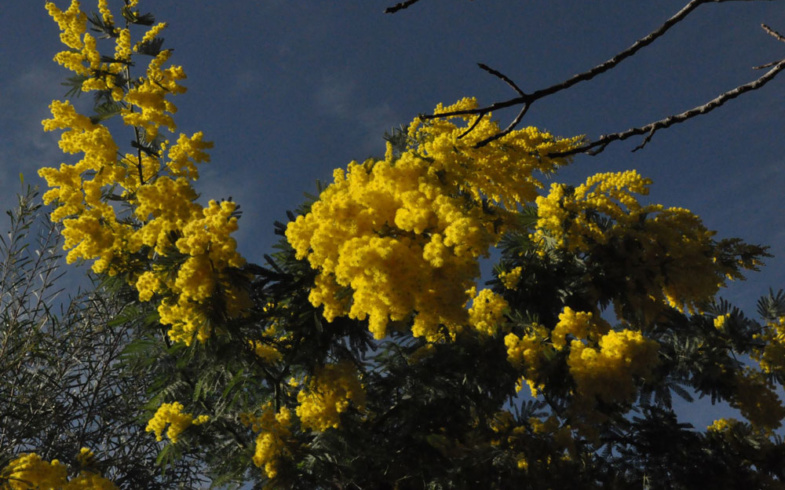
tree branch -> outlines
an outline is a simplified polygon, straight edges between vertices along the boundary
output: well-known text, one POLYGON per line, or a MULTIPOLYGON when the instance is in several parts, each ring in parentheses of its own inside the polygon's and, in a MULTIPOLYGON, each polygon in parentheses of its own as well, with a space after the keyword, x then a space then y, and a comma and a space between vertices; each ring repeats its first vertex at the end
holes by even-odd
POLYGON ((652 138, 657 131, 685 121, 691 118, 708 113, 718 108, 727 102, 745 93, 760 88, 776 77, 779 72, 785 69, 785 58, 775 63, 772 69, 758 79, 744 85, 739 86, 720 95, 707 103, 689 110, 651 123, 641 127, 632 128, 622 132, 601 136, 598 140, 577 148, 564 152, 551 154, 550 157, 560 157, 583 153, 594 155, 601 153, 611 142, 622 141, 631 137, 648 133, 644 141, 632 151, 636 151, 643 148, 652 138))
MULTIPOLYGON (((526 95, 510 78, 484 64, 479 64, 480 68, 497 77, 509 85, 520 95, 503 102, 498 102, 485 107, 470 110, 454 111, 420 117, 425 120, 439 117, 475 114, 484 115, 496 110, 522 104, 530 106, 535 101, 571 87, 583 81, 587 81, 613 68, 645 47, 651 44, 668 30, 683 19, 701 4, 716 0, 691 0, 688 4, 654 31, 634 43, 630 47, 604 62, 584 72, 578 74, 562 82, 526 95)), ((486 140, 481 146, 485 144, 493 140, 486 140)))
POLYGON ((418 2, 420 0, 406 0, 399 3, 391 7, 389 7, 383 12, 386 14, 391 14, 407 8, 412 5, 418 2))
MULTIPOLYGON (((699 6, 706 3, 721 3, 733 1, 774 1, 772 0, 690 0, 685 6, 656 29, 627 48, 606 61, 584 72, 575 75, 564 81, 528 94, 522 91, 510 78, 498 71, 480 63, 480 68, 503 81, 517 93, 517 97, 483 107, 472 109, 444 112, 419 117, 424 120, 452 116, 477 115, 478 119, 461 136, 465 136, 471 132, 482 117, 496 110, 522 105, 521 109, 511 123, 502 131, 475 144, 475 147, 481 147, 512 132, 520 123, 531 105, 538 100, 567 89, 581 82, 587 81, 614 68, 662 36, 670 29, 683 20, 699 6)), ((650 141, 656 131, 684 121, 692 117, 710 112, 730 100, 746 92, 757 89, 772 79, 783 69, 783 60, 758 67, 756 69, 775 67, 757 80, 729 91, 703 105, 690 110, 638 128, 603 136, 597 141, 562 154, 562 156, 579 153, 595 154, 601 152, 610 142, 626 139, 632 136, 649 133, 642 144, 636 150, 641 148, 650 141)), ((764 30, 777 39, 785 42, 785 37, 764 25, 764 30)), ((405 8, 419 0, 399 3, 405 8)))

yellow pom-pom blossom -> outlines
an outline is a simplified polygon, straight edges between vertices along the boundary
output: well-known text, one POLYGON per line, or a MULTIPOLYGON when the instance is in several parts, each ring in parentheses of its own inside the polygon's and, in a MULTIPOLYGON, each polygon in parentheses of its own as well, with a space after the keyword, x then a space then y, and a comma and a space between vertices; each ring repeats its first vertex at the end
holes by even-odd
POLYGON ((253 461, 256 466, 264 469, 267 478, 277 477, 279 460, 289 454, 286 443, 291 436, 292 413, 288 408, 282 407, 277 413, 270 402, 263 406, 261 415, 243 414, 239 417, 244 425, 251 426, 253 431, 258 433, 255 443, 253 461))
POLYGON ((575 381, 579 401, 593 406, 598 399, 605 403, 627 403, 633 401, 635 394, 635 378, 645 378, 650 375, 652 368, 658 364, 659 343, 646 338, 638 331, 624 330, 622 331, 611 331, 602 336, 599 341, 599 348, 590 347, 579 340, 572 340, 570 347, 570 353, 567 361, 570 373, 575 381))
POLYGON ((575 338, 581 340, 591 339, 595 341, 610 331, 610 325, 596 313, 588 312, 577 312, 566 306, 559 316, 559 321, 556 325, 551 333, 552 344, 561 351, 567 344, 567 335, 571 335, 575 338))
MULTIPOLYGON (((63 42, 71 49, 58 55, 57 61, 78 74, 89 77, 82 85, 82 91, 103 91, 117 101, 119 113, 126 125, 133 126, 138 145, 159 141, 147 151, 140 150, 122 155, 108 127, 78 112, 70 102, 54 101, 51 105, 52 118, 42 122, 46 131, 63 130, 59 145, 65 153, 83 155, 76 163, 41 169, 39 173, 51 187, 44 195, 45 204, 57 203, 51 219, 63 222, 64 249, 68 250, 67 261, 92 260, 93 272, 114 275, 122 272, 136 288, 142 301, 156 300, 161 323, 171 326, 169 338, 190 344, 194 338, 204 342, 212 333, 205 304, 218 293, 222 296, 229 317, 238 316, 249 304, 248 295, 228 282, 226 270, 243 266, 244 262, 231 235, 238 229, 235 203, 210 201, 206 207, 195 202, 198 196, 192 184, 199 177, 197 165, 211 160, 207 151, 213 146, 200 131, 190 136, 181 133, 174 144, 156 139, 162 127, 173 133, 176 127, 172 116, 177 110, 168 97, 186 91, 178 82, 186 77, 180 66, 165 66, 172 52, 163 50, 150 61, 144 76, 116 87, 117 73, 129 74, 133 55, 130 29, 115 28, 113 63, 103 65, 94 38, 85 32, 86 17, 75 0, 65 13, 49 2, 46 7, 61 27, 63 42), (182 257, 179 265, 160 266, 155 259, 168 256, 182 257), (107 198, 123 201, 126 207, 108 203, 107 198)), ((150 28, 139 43, 152 42, 166 25, 160 24, 150 28)), ((111 23, 113 18, 106 1, 98 1, 103 22, 111 23)))
POLYGON ((52 460, 51 463, 43 460, 35 453, 23 455, 10 462, 8 466, 4 468, 0 476, 11 489, 16 490, 39 488, 59 488, 67 479, 67 467, 57 460, 52 460))
POLYGON ((741 422, 733 418, 723 418, 714 421, 711 425, 707 427, 707 431, 712 432, 721 433, 726 432, 731 430, 741 422))
POLYGON ((523 337, 510 333, 506 335, 504 341, 507 349, 508 361, 523 373, 523 379, 529 386, 533 397, 536 397, 544 385, 541 372, 548 358, 554 350, 552 345, 548 342, 549 331, 544 326, 535 324, 528 327, 523 337))
POLYGON ((473 298, 473 302, 469 312, 469 324, 479 331, 489 335, 494 335, 499 329, 504 320, 504 311, 509 308, 507 301, 500 295, 488 289, 483 289, 473 298))
POLYGON ((722 330, 725 326, 727 319, 731 316, 728 314, 723 314, 725 315, 720 315, 716 317, 713 321, 714 327, 718 329, 718 330, 722 330))
MULTIPOLYGON (((36 453, 22 455, 13 460, 4 468, 0 472, 0 488, 11 490, 32 490, 36 489, 45 490, 51 489, 66 490, 116 490, 117 488, 111 481, 95 473, 85 470, 80 471, 77 475, 69 480, 67 467, 57 460, 49 462, 43 460, 36 453)), ((84 457, 84 448, 77 458, 84 457)))
MULTIPOLYGON (((334 172, 334 183, 324 190, 309 212, 288 225, 286 236, 300 260, 306 258, 319 273, 309 300, 316 306, 324 306, 324 315, 329 322, 339 315, 369 321, 369 328, 376 338, 384 338, 388 321, 400 321, 414 315, 413 334, 431 339, 439 338, 441 324, 453 332, 468 322, 468 314, 464 306, 470 298, 467 293, 479 275, 478 259, 488 254, 489 248, 497 243, 510 221, 510 209, 535 198, 541 183, 532 175, 536 171, 549 174, 566 161, 547 154, 571 148, 579 139, 558 139, 533 127, 515 131, 481 148, 474 148, 475 143, 497 132, 499 127, 484 115, 469 134, 461 138, 467 129, 454 123, 455 118, 442 118, 423 123, 416 119, 409 127, 409 146, 398 155, 389 144, 385 159, 350 163, 346 171, 339 169, 334 172)), ((450 108, 437 107, 437 112, 477 107, 473 99, 465 99, 450 108)))
POLYGON ((195 418, 192 414, 182 412, 184 407, 181 403, 177 402, 171 403, 163 403, 158 409, 153 417, 149 420, 145 430, 154 433, 158 441, 163 440, 164 431, 173 444, 178 442, 179 437, 186 429, 192 425, 199 425, 208 421, 210 416, 202 415, 195 418))
POLYGON ((308 383, 307 389, 300 391, 297 396, 298 406, 295 411, 304 429, 322 432, 330 428, 338 428, 340 424, 340 415, 348 410, 352 406, 359 410, 365 410, 365 391, 359 379, 357 370, 351 362, 343 361, 334 365, 327 365, 317 370, 314 376, 308 383))
MULTIPOLYGON (((618 298, 650 320, 660 311, 668 306, 693 313, 700 304, 712 298, 725 283, 726 277, 741 277, 737 271, 722 264, 714 255, 713 233, 704 227, 699 217, 682 208, 665 208, 660 205, 641 205, 634 194, 646 195, 651 181, 642 177, 635 170, 616 173, 603 173, 592 176, 583 184, 575 188, 560 184, 553 184, 548 195, 537 198, 538 220, 533 239, 542 245, 553 242, 558 249, 591 255, 603 261, 606 276, 625 282, 629 293, 623 298, 618 298), (636 296, 635 290, 646 294, 636 296), (600 225, 600 220, 607 220, 605 225, 600 225)), ((621 305, 616 303, 617 315, 622 318, 621 305)))
POLYGON ((282 353, 273 346, 262 341, 251 341, 249 342, 256 356, 263 360, 266 363, 271 364, 280 361, 282 358, 282 353))
POLYGON ((499 279, 502 283, 506 289, 512 290, 516 288, 520 280, 522 273, 522 267, 518 266, 508 271, 504 271, 498 274, 499 279))

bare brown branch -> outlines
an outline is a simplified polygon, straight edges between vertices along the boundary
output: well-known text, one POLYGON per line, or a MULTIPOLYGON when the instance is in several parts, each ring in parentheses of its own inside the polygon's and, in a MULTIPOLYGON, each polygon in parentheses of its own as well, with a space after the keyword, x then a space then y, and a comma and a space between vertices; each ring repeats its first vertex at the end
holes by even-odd
POLYGON ((521 96, 525 97, 525 93, 508 77, 500 72, 482 63, 478 63, 478 66, 485 71, 499 78, 509 85, 514 90, 521 96))
POLYGON ((766 32, 772 36, 776 39, 782 42, 785 42, 785 36, 784 36, 771 28, 765 24, 761 24, 761 26, 764 30, 766 32))
POLYGON ((391 14, 407 8, 412 5, 418 2, 420 0, 407 0, 399 3, 391 7, 389 7, 383 12, 386 14, 391 14))
MULTIPOLYGON (((584 72, 577 74, 562 82, 528 94, 521 90, 514 81, 502 73, 483 64, 478 64, 480 68, 507 83, 519 96, 486 106, 473 109, 444 112, 421 116, 425 120, 441 117, 472 115, 478 116, 474 122, 461 136, 462 138, 471 132, 482 117, 496 110, 522 105, 521 109, 513 120, 506 128, 495 135, 478 142, 475 146, 481 147, 512 132, 522 120, 531 105, 536 101, 571 87, 581 82, 590 80, 599 75, 610 70, 662 36, 671 28, 683 20, 699 6, 706 3, 722 3, 734 1, 774 1, 772 0, 690 0, 685 6, 656 29, 627 48, 606 61, 584 72)), ((609 143, 648 133, 643 142, 635 150, 642 148, 649 142, 657 131, 699 115, 707 113, 746 92, 757 89, 767 83, 783 69, 783 60, 755 67, 755 69, 773 68, 757 80, 724 93, 705 104, 644 126, 609 135, 605 135, 596 141, 566 153, 560 154, 562 156, 579 153, 596 154, 602 151, 609 143)), ((764 24, 763 29, 778 40, 785 42, 785 37, 764 24)))
MULTIPOLYGON (((473 114, 483 115, 496 110, 523 104, 529 106, 535 101, 571 87, 583 81, 587 81, 613 68, 626 59, 632 56, 643 48, 649 45, 684 18, 701 4, 719 0, 691 0, 688 4, 654 31, 634 43, 630 47, 604 62, 584 72, 578 74, 562 82, 526 95, 510 78, 490 68, 483 64, 479 64, 480 68, 503 80, 517 92, 519 96, 509 100, 495 103, 485 107, 469 110, 446 112, 435 115, 422 116, 424 120, 439 117, 473 114)), ((510 130, 514 129, 514 125, 510 130)))
POLYGON ((645 47, 649 45, 662 36, 671 28, 680 22, 699 6, 702 4, 711 2, 713 0, 691 0, 687 5, 657 28, 646 36, 638 40, 625 50, 617 54, 608 60, 585 72, 576 75, 565 81, 547 88, 534 92, 531 97, 535 100, 553 94, 571 87, 581 82, 590 80, 599 75, 608 71, 632 56, 645 47))
POLYGON ((567 156, 582 153, 593 155, 600 153, 612 142, 625 140, 631 137, 646 134, 645 140, 632 151, 636 151, 644 147, 652 138, 657 131, 685 121, 694 117, 708 113, 718 108, 727 102, 747 92, 757 90, 776 77, 778 73, 785 69, 785 59, 775 63, 773 68, 759 78, 749 83, 739 86, 720 95, 707 103, 689 110, 651 123, 644 126, 629 129, 625 131, 602 136, 595 141, 566 152, 550 155, 556 157, 567 156))

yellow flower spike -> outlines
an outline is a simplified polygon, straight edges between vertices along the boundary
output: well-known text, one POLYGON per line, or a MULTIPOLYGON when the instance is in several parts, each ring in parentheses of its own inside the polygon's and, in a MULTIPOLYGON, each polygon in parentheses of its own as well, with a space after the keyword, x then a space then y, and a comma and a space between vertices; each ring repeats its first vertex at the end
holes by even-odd
POLYGON ((45 6, 49 14, 59 25, 61 32, 60 39, 62 43, 73 50, 80 50, 83 46, 81 36, 87 31, 87 15, 81 11, 81 6, 79 0, 72 0, 70 6, 66 11, 62 11, 52 2, 47 2, 45 6))
POLYGON ((191 180, 197 180, 199 175, 195 164, 210 161, 210 155, 203 150, 209 149, 213 147, 213 143, 205 140, 202 132, 197 132, 190 138, 183 134, 180 135, 175 145, 168 148, 168 156, 169 160, 167 165, 172 175, 185 177, 191 180))
MULTIPOLYGON (((224 297, 227 316, 242 316, 251 303, 247 293, 229 282, 225 269, 240 267, 245 263, 231 234, 238 229, 234 203, 211 203, 205 208, 195 202, 197 195, 191 183, 198 178, 197 164, 209 161, 208 149, 212 147, 200 131, 190 136, 181 135, 172 146, 167 141, 150 151, 133 152, 122 156, 108 128, 79 113, 69 102, 54 101, 51 106, 52 118, 43 121, 45 131, 63 130, 59 145, 64 152, 84 155, 76 164, 40 170, 50 188, 44 195, 44 202, 57 204, 51 219, 63 222, 67 261, 93 260, 92 271, 112 275, 123 273, 130 284, 136 285, 141 300, 161 299, 157 309, 162 323, 170 326, 169 337, 189 344, 195 338, 203 342, 213 333, 208 321, 207 300, 218 291, 224 297), (187 255, 180 265, 142 267, 131 256, 143 251, 153 262, 157 256, 187 255), (110 192, 130 205, 129 213, 105 201, 110 192), (172 236, 183 238, 174 244, 172 236)), ((163 22, 150 28, 135 45, 130 29, 114 28, 112 63, 102 63, 96 38, 87 32, 87 19, 77 0, 73 0, 68 10, 62 11, 49 1, 45 7, 61 28, 61 41, 69 48, 56 56, 58 63, 86 78, 81 87, 83 91, 105 91, 121 106, 120 117, 152 143, 162 130, 174 131, 176 127, 173 116, 177 109, 170 98, 187 90, 179 83, 187 77, 181 67, 167 65, 172 51, 162 51, 150 60, 143 76, 122 82, 133 67, 134 49, 155 39, 166 26, 163 22)), ((98 8, 102 21, 107 24, 115 22, 107 0, 98 0, 98 8)), ((127 6, 134 9, 138 2, 130 1, 127 6)))
POLYGON ((136 53, 141 46, 142 45, 151 42, 167 27, 167 23, 163 22, 151 27, 144 35, 141 41, 139 41, 134 47, 133 49, 136 53))
POLYGON ((98 5, 99 13, 101 14, 103 22, 110 25, 114 23, 114 18, 108 5, 108 0, 98 0, 98 5))
MULTIPOLYGON (((125 28, 126 29, 121 29, 117 32, 118 36, 116 43, 114 58, 120 62, 131 62, 131 34, 129 29, 125 28)), ((118 65, 123 66, 122 63, 118 63, 118 65)))

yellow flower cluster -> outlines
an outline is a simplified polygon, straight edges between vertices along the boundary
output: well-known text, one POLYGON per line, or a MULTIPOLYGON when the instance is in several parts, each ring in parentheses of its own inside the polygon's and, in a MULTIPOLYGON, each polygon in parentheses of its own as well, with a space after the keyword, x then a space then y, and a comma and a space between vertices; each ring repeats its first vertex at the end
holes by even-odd
POLYGON ((713 324, 716 329, 720 330, 724 329, 727 319, 731 316, 728 314, 723 314, 725 315, 720 315, 718 316, 713 320, 713 324))
POLYGON ((763 341, 763 348, 754 351, 752 357, 758 361, 762 370, 767 373, 772 374, 781 374, 785 372, 785 317, 780 317, 775 321, 771 321, 766 324, 762 334, 759 334, 759 338, 763 341))
POLYGON ((95 45, 95 38, 87 32, 87 15, 81 11, 80 4, 77 0, 73 0, 68 9, 63 11, 50 1, 45 4, 46 8, 50 15, 58 24, 61 31, 60 41, 70 49, 57 53, 54 59, 58 63, 79 75, 89 75, 89 68, 96 68, 93 64, 96 57, 100 63, 100 56, 96 56, 95 45))
POLYGON ((537 417, 530 417, 523 425, 517 425, 513 416, 510 412, 505 411, 496 413, 489 423, 489 428, 499 435, 499 439, 494 440, 490 443, 495 446, 500 446, 513 453, 519 470, 528 471, 532 465, 543 467, 548 467, 556 461, 569 460, 575 453, 575 444, 570 425, 562 425, 557 416, 550 416, 543 420, 537 417), (534 448, 539 454, 531 454, 534 448))
POLYGON ((504 311, 509 308, 507 301, 500 295, 488 289, 482 289, 473 299, 472 305, 469 309, 469 324, 479 331, 489 335, 493 335, 497 333, 504 320, 504 311))
POLYGON ((255 449, 253 461, 256 466, 263 469, 268 478, 273 478, 277 476, 279 460, 283 456, 288 454, 287 441, 291 436, 292 415, 290 410, 283 406, 277 413, 270 402, 263 406, 261 415, 241 414, 241 422, 247 426, 251 426, 253 431, 258 433, 255 443, 255 449))
POLYGON ((152 42, 155 38, 159 36, 162 31, 167 27, 167 23, 161 22, 154 26, 143 36, 142 40, 137 43, 134 47, 134 51, 138 51, 141 45, 152 42))
POLYGON ((280 361, 282 357, 282 353, 273 346, 262 341, 249 341, 255 354, 266 363, 274 363, 280 361))
POLYGON ((172 403, 163 403, 158 409, 153 417, 149 420, 145 430, 154 433, 158 441, 162 441, 164 432, 166 429, 166 434, 173 444, 177 443, 182 432, 192 425, 199 425, 208 421, 210 416, 202 415, 194 418, 193 414, 183 413, 183 405, 177 401, 172 403))
MULTIPOLYGON (((51 219, 63 222, 64 249, 68 250, 67 261, 92 260, 95 273, 125 274, 136 288, 142 301, 156 299, 161 323, 171 326, 170 339, 190 344, 194 338, 204 342, 212 332, 206 313, 206 303, 218 293, 224 298, 229 317, 237 316, 250 304, 247 294, 228 283, 226 271, 245 265, 231 234, 237 230, 236 205, 232 202, 209 202, 206 208, 195 202, 197 195, 192 184, 198 177, 197 164, 209 161, 208 149, 212 147, 200 131, 190 136, 181 133, 173 145, 166 140, 148 150, 122 156, 109 128, 76 111, 69 102, 54 101, 51 106, 52 118, 42 122, 46 131, 63 130, 59 144, 64 153, 84 155, 78 162, 38 171, 51 188, 44 195, 44 203, 57 203, 51 219), (155 259, 167 256, 184 257, 179 265, 158 265, 155 259), (124 213, 122 207, 107 202, 108 197, 121 200, 131 209, 124 213)), ((82 86, 83 91, 109 91, 118 105, 124 124, 134 126, 138 145, 157 142, 161 126, 173 133, 176 129, 172 116, 177 109, 167 97, 186 91, 178 82, 186 77, 180 66, 163 67, 172 52, 162 50, 147 66, 146 76, 115 87, 116 73, 129 73, 132 54, 130 29, 116 28, 114 62, 107 66, 101 65, 94 38, 85 32, 86 17, 75 0, 64 13, 50 2, 46 7, 61 27, 63 42, 71 49, 58 55, 58 62, 79 74, 89 77, 82 86)), ((140 42, 151 42, 165 26, 161 23, 149 29, 140 42)), ((99 10, 105 23, 114 18, 105 1, 99 1, 99 10)))
POLYGON ((599 339, 599 349, 590 347, 579 340, 572 340, 570 353, 567 361, 570 372, 576 384, 577 395, 580 401, 594 407, 597 398, 605 403, 627 403, 633 401, 635 394, 635 378, 645 378, 650 375, 652 368, 658 364, 659 343, 646 338, 638 331, 624 330, 622 331, 609 331, 599 339))
POLYGON ((330 428, 338 428, 340 424, 340 415, 348 410, 351 405, 361 411, 365 409, 365 391, 359 379, 357 370, 351 362, 343 361, 333 365, 327 365, 317 370, 313 378, 309 381, 307 389, 299 392, 297 398, 299 404, 295 411, 300 420, 303 429, 322 432, 330 428))
MULTIPOLYGON (((640 205, 634 194, 647 195, 651 180, 642 178, 635 170, 616 173, 603 173, 592 176, 583 184, 573 189, 563 184, 552 184, 549 195, 537 197, 538 219, 533 239, 543 245, 554 241, 556 248, 593 255, 598 260, 603 260, 606 276, 626 282, 628 290, 646 292, 641 296, 628 295, 623 300, 650 320, 666 306, 693 312, 702 303, 710 299, 724 284, 726 278, 740 277, 737 271, 721 264, 714 256, 713 233, 704 227, 699 217, 682 208, 665 208, 661 205, 640 205)), ((624 318, 617 302, 617 315, 624 318)))
POLYGON ((610 325, 596 313, 588 312, 577 312, 566 306, 559 316, 559 321, 556 325, 551 333, 551 337, 552 343, 558 350, 562 350, 567 344, 567 335, 571 335, 578 340, 585 340, 590 339, 595 341, 610 331, 610 325))
MULTIPOLYGON (((369 328, 376 338, 385 337, 388 321, 400 321, 414 315, 413 334, 431 339, 440 337, 440 324, 453 332, 467 322, 467 292, 479 275, 478 259, 487 255, 490 247, 496 244, 509 224, 511 212, 518 204, 533 200, 541 183, 532 175, 536 171, 549 174, 566 161, 548 157, 549 153, 570 149, 579 139, 558 139, 533 127, 519 130, 480 148, 473 148, 476 142, 498 132, 498 125, 484 115, 464 138, 465 128, 456 124, 453 118, 436 119, 425 123, 415 119, 409 127, 409 144, 404 151, 396 152, 389 143, 384 160, 370 159, 361 164, 352 162, 346 171, 339 169, 334 172, 334 182, 321 195, 308 214, 289 224, 285 235, 300 259, 307 258, 313 268, 320 271, 309 299, 316 306, 324 306, 324 315, 330 322, 339 315, 369 321, 369 328)), ((437 107, 437 111, 470 109, 477 106, 473 99, 465 99, 450 108, 437 107)))
POLYGON ((505 288, 512 290, 516 288, 520 280, 522 273, 522 267, 518 266, 508 271, 503 271, 498 275, 499 279, 502 283, 505 288))
POLYGON ((773 386, 762 373, 748 369, 747 371, 736 376, 736 393, 735 400, 730 404, 735 408, 739 409, 744 417, 755 427, 769 431, 779 428, 785 415, 785 410, 773 386))
POLYGON ((158 135, 159 128, 164 125, 171 133, 177 129, 172 116, 177 110, 176 106, 167 99, 167 95, 184 93, 186 89, 177 83, 186 77, 181 66, 171 66, 163 70, 162 66, 168 61, 172 51, 166 50, 158 54, 150 63, 147 69, 147 77, 139 79, 137 83, 127 92, 124 99, 128 104, 122 113, 124 124, 144 128, 148 141, 154 140, 158 135))
POLYGON ((12 461, 0 471, 0 488, 11 490, 32 490, 36 489, 45 490, 51 489, 66 490, 84 490, 88 489, 101 490, 116 490, 114 483, 99 475, 86 470, 80 471, 78 475, 69 480, 67 467, 57 460, 49 462, 42 460, 36 453, 22 455, 12 461))
POLYGON ((733 418, 723 418, 714 421, 711 425, 707 427, 707 431, 711 432, 722 433, 731 430, 741 422, 733 418))
POLYGON ((543 326, 534 324, 528 327, 524 336, 520 337, 513 333, 507 334, 504 339, 507 350, 508 360, 512 365, 523 372, 523 378, 529 386, 533 397, 537 397, 544 384, 541 379, 541 371, 545 364, 545 360, 550 356, 554 349, 548 341, 549 331, 543 326))

